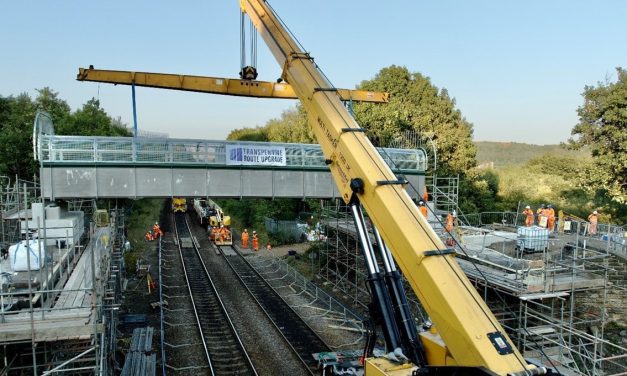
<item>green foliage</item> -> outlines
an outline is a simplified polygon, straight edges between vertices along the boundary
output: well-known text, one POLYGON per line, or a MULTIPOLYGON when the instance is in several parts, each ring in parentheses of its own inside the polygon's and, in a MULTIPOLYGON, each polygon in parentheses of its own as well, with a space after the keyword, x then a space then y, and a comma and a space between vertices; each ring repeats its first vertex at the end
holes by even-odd
POLYGON ((119 120, 112 119, 101 109, 98 101, 92 98, 81 109, 71 114, 69 105, 59 97, 58 93, 45 86, 45 88, 37 90, 38 94, 34 102, 28 94, 24 93, 17 96, 0 97, 0 175, 19 176, 23 178, 32 179, 38 172, 38 164, 33 160, 32 135, 33 123, 37 110, 42 110, 47 112, 52 116, 56 134, 115 136, 130 136, 129 132, 119 120))
POLYGON ((259 142, 265 142, 269 141, 267 129, 264 127, 257 127, 255 128, 248 128, 236 129, 230 132, 228 136, 227 135, 227 140, 252 141, 259 142))
POLYGON ((618 80, 614 83, 599 83, 596 87, 586 86, 584 90, 584 104, 578 108, 579 122, 571 132, 574 137, 569 140, 569 147, 579 149, 585 146, 590 147, 594 163, 588 165, 582 187, 591 192, 598 194, 604 192, 613 200, 621 204, 627 204, 627 71, 621 68, 617 68, 618 80))
POLYGON ((472 141, 472 125, 463 118, 460 111, 455 108, 455 101, 450 98, 446 89, 439 89, 432 84, 428 78, 419 73, 410 73, 406 67, 392 66, 382 69, 372 80, 364 81, 359 85, 359 89, 374 91, 385 91, 390 93, 390 102, 384 105, 369 103, 357 103, 354 107, 355 116, 358 123, 368 130, 369 137, 383 147, 406 130, 415 130, 436 141, 438 158, 438 174, 442 176, 463 174, 476 165, 476 148, 472 141))
POLYGON ((36 105, 27 94, 21 94, 16 97, 11 96, 6 98, 0 97, 0 175, 19 176, 31 180, 37 171, 37 165, 33 158, 33 150, 31 138, 34 118, 36 111, 36 105))
POLYGON ((130 215, 126 218, 127 237, 131 244, 132 252, 125 253, 125 259, 127 267, 129 273, 134 273, 136 260, 141 257, 143 253, 154 250, 156 242, 147 242, 144 237, 145 233, 152 230, 152 225, 159 220, 164 203, 164 199, 142 199, 130 202, 130 215))
POLYGON ((316 143, 313 132, 307 122, 307 115, 302 105, 298 104, 296 107, 285 110, 278 119, 272 119, 268 121, 266 125, 262 127, 237 129, 230 132, 226 139, 230 140, 251 141, 268 142, 266 141, 293 143, 316 143))
POLYGON ((132 136, 129 130, 121 126, 119 122, 111 118, 100 106, 99 100, 92 98, 73 114, 60 124, 55 126, 55 130, 57 134, 64 135, 104 136, 132 136))
POLYGON ((490 166, 497 168, 512 165, 523 165, 528 161, 539 156, 550 154, 555 156, 580 157, 585 157, 590 155, 587 149, 576 151, 570 150, 560 145, 535 145, 522 143, 508 142, 500 142, 478 141, 475 144, 477 148, 477 162, 479 165, 490 166))
POLYGON ((564 156, 546 154, 530 160, 522 166, 514 165, 507 166, 494 170, 500 180, 496 205, 501 210, 516 210, 519 204, 530 205, 535 209, 541 204, 551 204, 568 213, 585 218, 594 210, 601 211, 601 221, 624 223, 627 218, 627 207, 611 200, 602 194, 591 194, 581 186, 592 161, 588 158, 564 156))

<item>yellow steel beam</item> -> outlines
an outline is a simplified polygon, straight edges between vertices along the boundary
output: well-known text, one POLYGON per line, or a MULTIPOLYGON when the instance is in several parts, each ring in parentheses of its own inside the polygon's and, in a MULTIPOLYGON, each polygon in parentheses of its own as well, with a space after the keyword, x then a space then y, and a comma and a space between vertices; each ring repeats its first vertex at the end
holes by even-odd
MULTIPOLYGON (((298 99, 291 85, 284 83, 278 83, 262 81, 185 75, 141 72, 106 70, 80 68, 77 77, 77 81, 88 81, 130 85, 134 84, 138 86, 199 92, 226 95, 265 98, 298 99)), ((390 100, 388 93, 366 91, 362 90, 336 89, 342 100, 348 101, 380 103, 386 103, 390 100)))

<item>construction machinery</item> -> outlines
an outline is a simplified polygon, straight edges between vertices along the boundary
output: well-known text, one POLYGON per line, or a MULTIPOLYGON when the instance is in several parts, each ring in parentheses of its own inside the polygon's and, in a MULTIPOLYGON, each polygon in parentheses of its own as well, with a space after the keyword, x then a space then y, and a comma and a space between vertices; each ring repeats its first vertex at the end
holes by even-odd
POLYGON ((221 207, 212 200, 206 199, 209 219, 209 225, 207 230, 210 238, 216 245, 220 246, 233 244, 232 234, 230 226, 231 222, 230 216, 225 216, 221 207))
POLYGON ((448 249, 420 213, 405 189, 406 179, 394 175, 345 106, 338 91, 327 79, 309 53, 305 52, 267 2, 263 0, 239 0, 240 8, 250 19, 283 70, 281 80, 289 83, 307 111, 309 122, 322 149, 341 196, 351 209, 368 269, 368 282, 372 300, 371 313, 383 334, 386 346, 386 356, 374 357, 375 335, 371 336, 365 352, 365 372, 367 376, 380 375, 419 375, 426 374, 449 375, 458 374, 519 376, 545 374, 548 370, 530 364, 525 360, 456 262, 453 249, 448 249), (432 320, 427 329, 419 333, 409 312, 396 265, 397 264, 432 320), (362 207, 366 210, 373 224, 376 243, 374 247, 367 233, 362 207), (375 248, 383 261, 384 271, 379 270, 375 248))
MULTIPOLYGON (((395 176, 366 136, 365 131, 354 119, 343 101, 355 99, 330 83, 310 54, 303 49, 265 0, 239 0, 242 16, 246 13, 282 69, 280 80, 287 84, 306 109, 308 120, 321 147, 341 197, 349 206, 354 219, 368 271, 368 287, 371 294, 370 314, 372 324, 364 361, 365 375, 507 375, 514 376, 547 374, 546 368, 527 363, 455 260, 455 250, 447 248, 412 201, 405 188, 408 183, 403 177, 395 176), (409 311, 397 265, 431 319, 418 329, 409 311), (382 333, 385 344, 384 356, 375 356, 376 333, 382 333), (372 223, 376 242, 371 243, 362 209, 366 211, 372 223), (379 267, 378 258, 382 261, 383 271, 379 267)), ((126 72, 98 72, 93 69, 80 69, 78 79, 85 80, 208 92, 233 95, 260 96, 253 92, 257 75, 254 65, 245 65, 242 58, 241 80, 229 83, 213 78, 214 89, 206 89, 192 83, 201 81, 189 76, 158 77, 154 74, 126 72)), ((229 223, 230 219, 217 211, 210 218, 210 234, 229 223)), ((264 90, 268 97, 281 97, 273 84, 264 90)))
POLYGON ((179 197, 175 197, 171 199, 171 204, 172 212, 175 213, 185 213, 187 210, 187 202, 186 198, 179 197))
POLYGON ((193 206, 195 212, 197 216, 198 222, 202 225, 206 225, 208 221, 210 216, 209 207, 207 203, 207 200, 203 199, 196 198, 192 200, 193 206))

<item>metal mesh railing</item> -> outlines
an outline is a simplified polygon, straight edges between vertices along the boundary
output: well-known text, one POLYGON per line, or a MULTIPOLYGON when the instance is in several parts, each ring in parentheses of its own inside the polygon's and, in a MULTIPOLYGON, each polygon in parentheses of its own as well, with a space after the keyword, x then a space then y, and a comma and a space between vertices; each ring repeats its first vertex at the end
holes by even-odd
MULTIPOLYGON (((227 145, 234 146, 251 146, 263 144, 285 148, 286 167, 310 168, 326 170, 325 158, 319 145, 311 144, 264 143, 167 139, 112 137, 89 137, 42 135, 40 139, 40 154, 42 162, 59 164, 68 163, 114 163, 145 164, 154 163, 212 165, 225 165, 227 145)), ((421 150, 379 148, 379 152, 388 165, 397 172, 412 173, 423 173, 426 169, 426 154, 421 150)))

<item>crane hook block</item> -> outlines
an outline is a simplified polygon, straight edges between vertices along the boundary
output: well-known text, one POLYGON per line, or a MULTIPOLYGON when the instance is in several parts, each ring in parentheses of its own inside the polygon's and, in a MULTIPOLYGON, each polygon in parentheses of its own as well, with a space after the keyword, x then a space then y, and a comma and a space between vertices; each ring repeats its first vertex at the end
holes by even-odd
POLYGON ((246 80, 254 80, 257 78, 258 74, 257 69, 254 67, 250 66, 246 66, 241 69, 241 70, 239 74, 240 78, 246 80))

